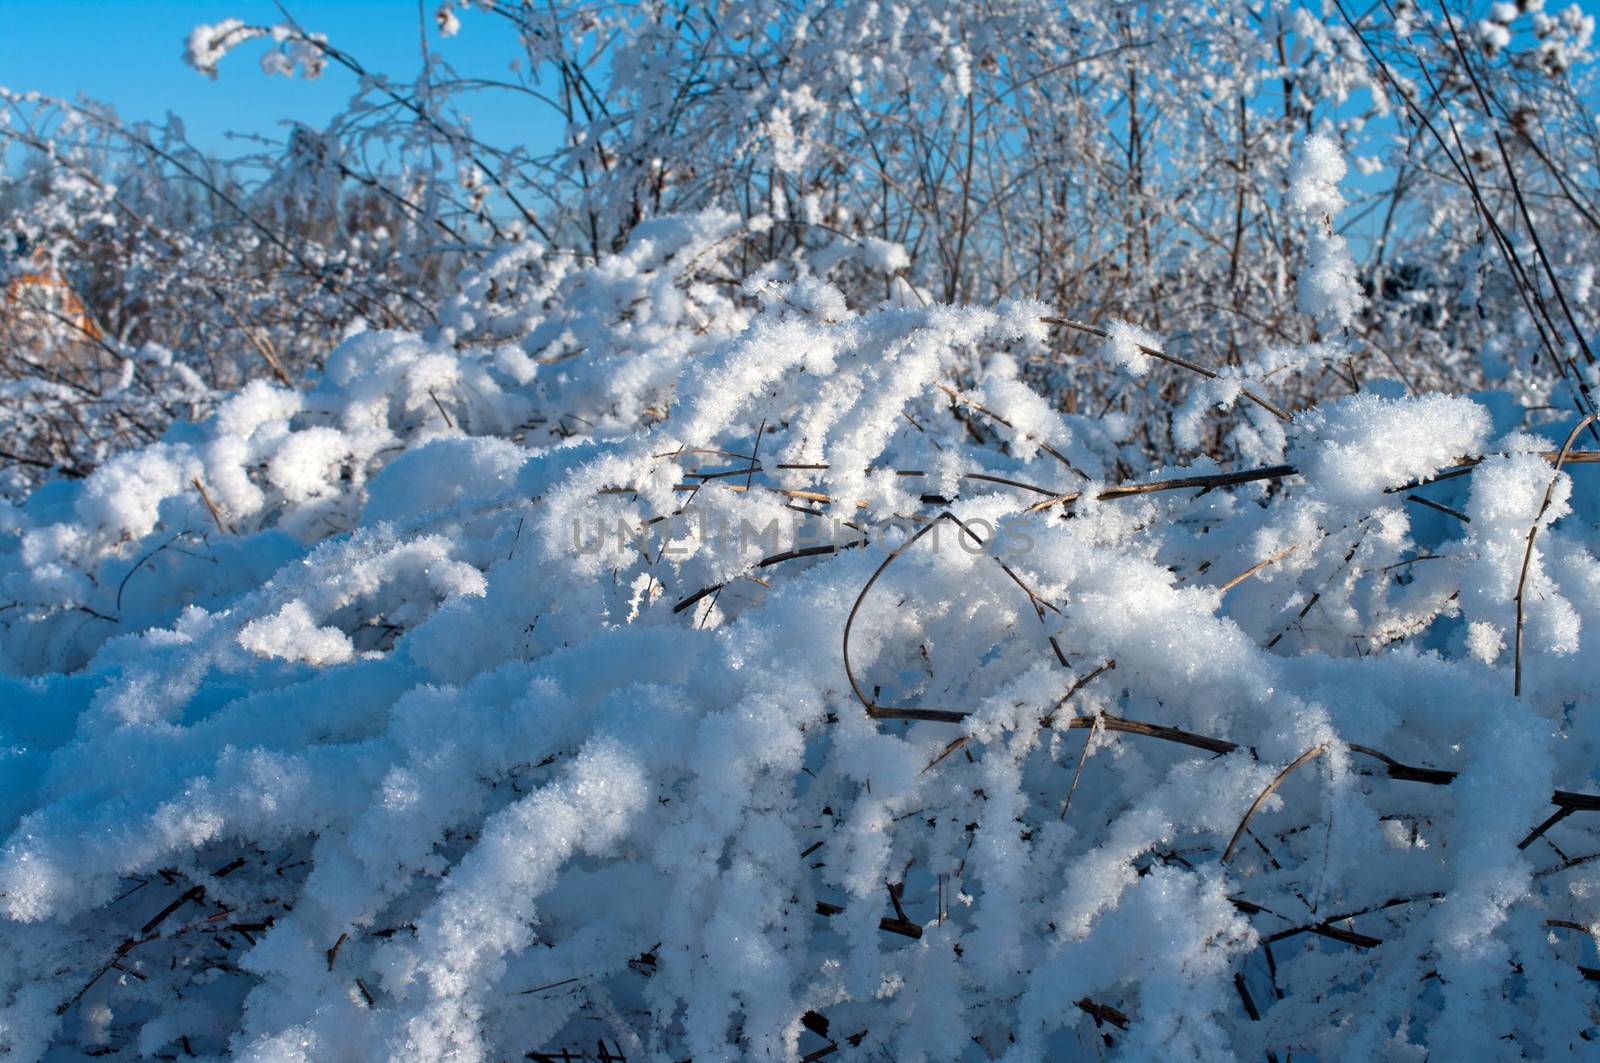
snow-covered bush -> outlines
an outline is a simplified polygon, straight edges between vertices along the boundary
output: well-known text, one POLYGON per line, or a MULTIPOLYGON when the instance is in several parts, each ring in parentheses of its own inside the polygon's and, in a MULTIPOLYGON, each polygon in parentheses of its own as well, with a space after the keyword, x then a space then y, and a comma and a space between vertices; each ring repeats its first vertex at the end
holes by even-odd
POLYGON ((352 110, 322 134, 300 129, 277 161, 205 177, 209 216, 173 209, 175 173, 198 182, 178 129, 126 128, 101 109, 7 97, 6 138, 49 159, 41 193, 8 208, 7 225, 110 315, 91 379, 0 347, 9 501, 0 504, 0 1055, 21 1059, 120 1054, 277 1060, 637 1059, 1542 1058, 1593 1054, 1597 926, 1600 567, 1591 260, 1590 196, 1572 90, 1591 32, 1586 18, 1497 5, 1477 23, 1398 4, 1381 25, 1298 7, 1024 3, 1009 5, 442 5, 437 24, 452 35, 508 20, 564 106, 569 141, 553 160, 489 149, 452 117, 450 80, 413 95, 297 24, 200 26, 185 53, 202 73, 224 75, 230 48, 265 47, 269 72, 345 67, 363 75, 352 110), (1401 173, 1386 193, 1354 188, 1346 148, 1365 135, 1401 173), (1343 226, 1374 204, 1402 218, 1359 247, 1343 226), (87 165, 109 142, 131 151, 120 181, 87 165), (377 145, 417 168, 366 169, 377 145), (1508 181, 1481 177, 1492 147, 1508 181))
POLYGON ((5 518, 4 844, 0 862, 0 1040, 20 1059, 58 1043, 268 1059, 495 1058, 590 1047, 653 1058, 794 1058, 829 1047, 909 1058, 1069 1058, 1104 1046, 1135 1056, 1375 1055, 1417 1046, 1577 1051, 1590 1019, 1588 917, 1597 673, 1581 642, 1599 624, 1593 502, 1550 459, 1561 442, 1506 422, 1511 403, 1362 393, 1280 422, 1252 403, 1228 414, 1255 430, 1258 466, 1155 468, 1125 487, 1113 469, 1137 456, 1126 420, 1063 415, 1025 383, 1020 368, 1051 342, 1043 305, 850 307, 842 292, 798 268, 730 297, 706 282, 751 234, 725 215, 657 221, 621 253, 582 269, 527 253, 514 315, 470 278, 442 321, 494 320, 499 342, 467 348, 394 331, 345 338, 310 391, 252 383, 198 424, 33 495, 5 518), (1518 847, 1552 812, 1577 815, 1518 847))

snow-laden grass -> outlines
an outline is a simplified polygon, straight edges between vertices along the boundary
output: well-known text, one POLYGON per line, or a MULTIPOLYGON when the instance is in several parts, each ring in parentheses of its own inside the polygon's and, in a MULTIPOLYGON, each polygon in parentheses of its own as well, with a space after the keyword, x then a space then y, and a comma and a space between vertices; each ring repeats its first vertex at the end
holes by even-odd
MULTIPOLYGON (((740 234, 733 218, 711 214, 650 223, 629 248, 586 268, 518 252, 466 283, 433 336, 364 330, 345 339, 308 390, 251 383, 204 420, 33 495, 0 518, 0 666, 0 1047, 19 1060, 67 1047, 273 1060, 510 1058, 565 1049, 659 1059, 796 1058, 836 1046, 844 1059, 1155 1057, 1400 1058, 1582 1053, 1592 1022, 1591 955, 1597 670, 1583 640, 1600 625, 1595 493, 1586 466, 1552 467, 1570 423, 1531 432, 1505 396, 1404 395, 1384 385, 1281 420, 1242 391, 1269 393, 1277 365, 1340 357, 1337 339, 1203 379, 1180 420, 1225 408, 1235 465, 1144 468, 1126 418, 1061 414, 1032 384, 1053 308, 921 306, 913 291, 866 311, 806 270, 731 289, 704 280, 740 234)), ((1118 324, 1102 354, 1109 371, 1165 375, 1152 333, 1118 324)), ((1337 237, 1327 236, 1308 312, 1348 321, 1337 237)))

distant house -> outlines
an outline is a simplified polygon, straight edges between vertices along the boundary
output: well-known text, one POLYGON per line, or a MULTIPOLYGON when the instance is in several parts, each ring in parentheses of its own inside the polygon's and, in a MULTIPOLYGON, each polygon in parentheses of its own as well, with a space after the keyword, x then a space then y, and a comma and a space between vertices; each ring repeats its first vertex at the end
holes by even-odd
POLYGON ((66 345, 92 344, 101 338, 100 330, 69 283, 44 261, 36 256, 34 269, 14 276, 6 286, 3 300, 0 304, 0 326, 10 341, 27 347, 50 349, 66 345))

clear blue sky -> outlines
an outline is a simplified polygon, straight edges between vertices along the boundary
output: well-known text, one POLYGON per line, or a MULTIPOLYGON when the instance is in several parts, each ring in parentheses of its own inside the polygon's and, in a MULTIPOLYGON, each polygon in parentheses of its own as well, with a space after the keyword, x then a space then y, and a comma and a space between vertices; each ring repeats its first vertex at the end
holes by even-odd
MULTIPOLYGON (((225 138, 229 131, 283 136, 285 118, 317 127, 338 112, 356 89, 355 77, 331 65, 318 80, 264 75, 258 65, 264 42, 250 42, 221 60, 216 81, 206 78, 182 62, 184 42, 193 26, 235 16, 252 25, 270 25, 282 19, 272 0, 0 0, 0 86, 70 98, 82 93, 115 106, 124 119, 162 120, 169 110, 183 119, 190 140, 203 150, 232 155, 238 148, 225 138)), ((306 30, 326 33, 331 43, 354 55, 369 70, 409 83, 421 69, 417 0, 284 0, 285 7, 306 30)), ((428 47, 463 75, 508 80, 520 50, 503 20, 472 8, 461 12, 461 34, 442 39, 432 18, 438 0, 424 0, 428 47)), ((541 104, 514 93, 491 91, 463 100, 461 110, 472 117, 475 130, 491 142, 548 148, 559 142, 560 125, 541 104)))

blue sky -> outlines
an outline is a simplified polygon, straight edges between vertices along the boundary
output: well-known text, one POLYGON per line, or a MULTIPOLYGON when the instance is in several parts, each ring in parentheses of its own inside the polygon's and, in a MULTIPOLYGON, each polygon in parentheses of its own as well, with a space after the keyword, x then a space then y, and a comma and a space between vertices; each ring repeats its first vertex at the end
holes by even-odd
MULTIPOLYGON (((282 19, 271 0, 0 0, 0 85, 70 98, 80 93, 113 104, 125 119, 161 120, 169 110, 183 118, 190 140, 203 150, 232 155, 228 131, 282 136, 286 118, 317 126, 338 112, 355 90, 355 77, 332 66, 318 79, 270 77, 259 71, 262 42, 250 42, 221 61, 216 81, 206 78, 182 62, 183 43, 193 26, 235 16, 252 25, 269 25, 282 19)), ((407 82, 420 71, 419 10, 416 0, 285 0, 285 7, 307 30, 325 32, 332 43, 354 54, 367 69, 407 82)), ((424 0, 429 48, 465 75, 509 79, 520 49, 502 21, 472 8, 461 13, 462 32, 454 38, 442 39, 432 19, 437 0, 424 0)), ((514 99, 516 94, 488 91, 461 108, 491 142, 551 146, 559 139, 560 127, 538 103, 514 99)))

